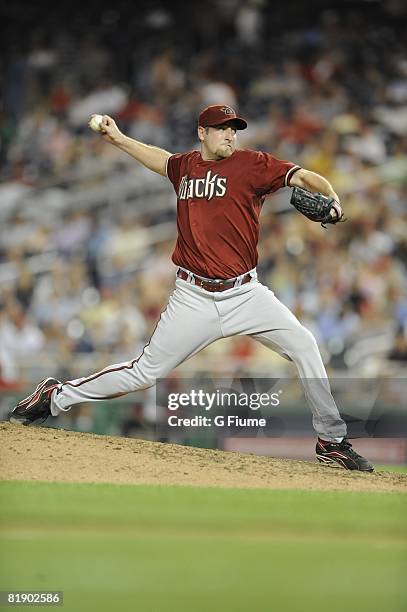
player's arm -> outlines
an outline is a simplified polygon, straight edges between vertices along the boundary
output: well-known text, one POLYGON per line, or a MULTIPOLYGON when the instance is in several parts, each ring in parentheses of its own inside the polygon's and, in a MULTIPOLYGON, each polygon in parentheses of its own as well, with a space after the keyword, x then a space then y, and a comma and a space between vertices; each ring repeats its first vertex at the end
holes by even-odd
POLYGON ((317 173, 301 168, 296 170, 290 179, 289 183, 291 187, 297 186, 312 192, 315 193, 320 193, 334 198, 339 204, 340 200, 339 197, 335 192, 328 180, 317 173))
POLYGON ((104 114, 101 125, 101 133, 104 139, 128 154, 149 169, 161 175, 166 176, 167 161, 171 154, 163 149, 137 141, 127 136, 120 131, 115 122, 110 116, 104 114))

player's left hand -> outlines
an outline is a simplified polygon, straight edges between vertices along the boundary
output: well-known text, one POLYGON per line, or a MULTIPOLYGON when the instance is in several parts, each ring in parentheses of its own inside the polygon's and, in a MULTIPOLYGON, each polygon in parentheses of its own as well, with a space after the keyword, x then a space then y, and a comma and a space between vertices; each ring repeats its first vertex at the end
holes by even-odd
POLYGON ((327 224, 335 224, 344 220, 343 212, 340 203, 333 197, 324 195, 320 193, 312 193, 299 187, 294 186, 290 202, 296 209, 309 219, 315 222, 320 222, 323 227, 327 224))
POLYGON ((329 212, 329 213, 333 220, 332 223, 336 223, 340 221, 344 221, 344 214, 341 206, 339 201, 335 199, 333 199, 331 208, 329 212))

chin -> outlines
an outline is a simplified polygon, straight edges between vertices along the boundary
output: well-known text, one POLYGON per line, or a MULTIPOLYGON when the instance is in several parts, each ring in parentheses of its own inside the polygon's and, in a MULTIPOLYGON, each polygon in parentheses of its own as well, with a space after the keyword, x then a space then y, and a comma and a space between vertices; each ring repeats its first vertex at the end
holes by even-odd
POLYGON ((217 155, 219 159, 227 158, 231 156, 232 155, 234 151, 233 149, 226 148, 217 151, 217 155))

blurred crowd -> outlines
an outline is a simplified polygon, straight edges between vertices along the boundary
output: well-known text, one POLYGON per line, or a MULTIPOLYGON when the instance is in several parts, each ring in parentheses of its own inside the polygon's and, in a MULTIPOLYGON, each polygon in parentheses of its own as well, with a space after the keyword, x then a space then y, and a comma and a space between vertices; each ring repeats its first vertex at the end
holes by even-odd
MULTIPOLYGON (((201 3, 141 3, 136 15, 124 1, 98 11, 91 28, 84 28, 84 14, 67 19, 63 8, 55 8, 45 27, 32 8, 32 24, 25 37, 15 35, 28 24, 17 18, 2 42, 0 128, 0 377, 4 386, 44 374, 67 378, 84 374, 118 360, 127 360, 139 353, 149 336, 172 288, 175 268, 169 260, 175 237, 175 197, 165 179, 137 168, 136 163, 87 129, 90 113, 111 114, 126 134, 174 152, 197 148, 196 121, 199 110, 211 103, 228 103, 248 119, 249 128, 239 136, 240 146, 265 150, 327 176, 342 199, 347 222, 326 230, 289 210, 288 195, 284 190, 264 203, 258 275, 316 336, 328 365, 361 373, 365 362, 377 353, 376 371, 382 370, 383 361, 399 363, 407 361, 407 59, 403 29, 403 3, 393 2, 374 3, 375 7, 321 10, 291 19, 280 6, 277 16, 274 3, 261 0, 210 0, 202 11, 201 3)), ((221 362, 238 371, 268 371, 277 363, 267 350, 242 337, 212 345, 193 362, 197 368, 221 362)), ((87 15, 95 8, 90 2, 87 15)))

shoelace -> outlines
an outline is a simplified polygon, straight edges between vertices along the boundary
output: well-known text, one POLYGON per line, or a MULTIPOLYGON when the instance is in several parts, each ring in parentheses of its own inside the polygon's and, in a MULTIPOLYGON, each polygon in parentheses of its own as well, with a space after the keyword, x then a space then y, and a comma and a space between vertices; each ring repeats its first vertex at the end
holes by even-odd
POLYGON ((343 440, 340 444, 340 448, 344 449, 345 450, 352 456, 356 458, 360 458, 361 457, 352 447, 351 443, 346 440, 343 440))

